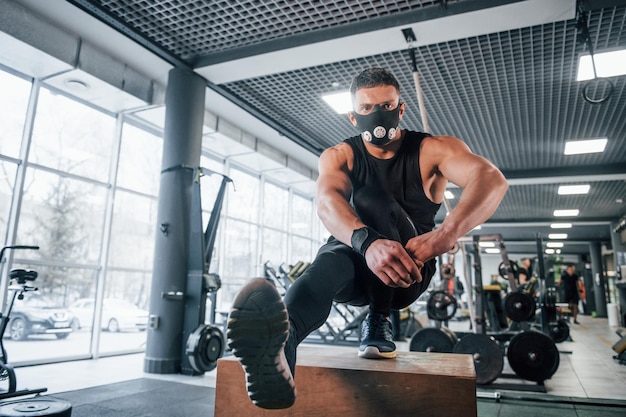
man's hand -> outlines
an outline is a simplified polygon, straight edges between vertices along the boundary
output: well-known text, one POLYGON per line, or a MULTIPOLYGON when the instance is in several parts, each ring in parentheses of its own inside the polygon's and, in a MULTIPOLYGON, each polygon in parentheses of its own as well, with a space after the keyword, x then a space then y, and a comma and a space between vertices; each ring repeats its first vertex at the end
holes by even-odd
POLYGON ((414 259, 418 259, 424 262, 449 251, 453 248, 457 240, 455 236, 448 235, 441 231, 441 229, 436 229, 436 230, 429 232, 423 234, 410 239, 405 246, 407 251, 414 259))
POLYGON ((424 266, 423 262, 417 259, 412 259, 403 246, 398 242, 392 240, 382 239, 377 239, 368 247, 365 253, 366 262, 370 270, 387 286, 394 287, 408 288, 416 282, 421 282, 422 278, 420 270, 424 266))

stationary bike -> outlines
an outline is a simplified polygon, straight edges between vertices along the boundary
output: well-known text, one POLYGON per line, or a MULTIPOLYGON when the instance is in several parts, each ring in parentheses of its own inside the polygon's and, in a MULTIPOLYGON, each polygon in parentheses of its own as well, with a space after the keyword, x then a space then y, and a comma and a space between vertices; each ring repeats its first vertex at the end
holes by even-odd
MULTIPOLYGON (((36 280, 38 274, 35 270, 13 269, 8 273, 9 284, 7 290, 11 291, 5 311, 0 311, 0 415, 5 416, 22 415, 53 416, 71 416, 72 407, 69 403, 62 401, 40 397, 39 394, 46 392, 47 388, 17 390, 17 380, 14 369, 8 362, 8 356, 3 342, 5 333, 11 318, 11 313, 16 298, 22 300, 25 292, 39 290, 31 284, 36 280), (4 403, 2 400, 18 397, 36 394, 35 398, 16 400, 4 403)), ((4 252, 9 249, 23 249, 38 250, 40 246, 32 246, 15 245, 3 247, 0 251, 0 265, 4 260, 4 252)))

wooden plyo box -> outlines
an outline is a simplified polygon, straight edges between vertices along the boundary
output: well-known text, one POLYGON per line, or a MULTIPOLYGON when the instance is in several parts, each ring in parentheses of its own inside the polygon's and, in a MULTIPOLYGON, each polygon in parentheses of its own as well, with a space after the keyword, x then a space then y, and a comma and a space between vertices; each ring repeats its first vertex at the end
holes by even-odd
POLYGON ((357 348, 351 347, 301 346, 298 350, 298 357, 295 380, 297 392, 295 404, 290 408, 282 410, 266 410, 255 406, 247 396, 245 375, 242 367, 234 356, 218 359, 214 417, 304 416, 309 417, 329 417, 333 416, 352 417, 477 416, 475 370, 472 355, 416 352, 398 352, 398 358, 389 360, 370 360, 357 357, 357 348))

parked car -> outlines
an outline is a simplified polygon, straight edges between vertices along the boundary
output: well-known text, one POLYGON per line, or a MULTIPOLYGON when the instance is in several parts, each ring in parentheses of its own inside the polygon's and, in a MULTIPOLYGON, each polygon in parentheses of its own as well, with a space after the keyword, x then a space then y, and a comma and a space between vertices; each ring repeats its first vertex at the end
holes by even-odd
POLYGON ((41 334, 53 334, 59 339, 63 339, 69 336, 72 331, 71 322, 73 318, 72 314, 66 309, 55 306, 51 300, 37 292, 26 292, 21 300, 16 298, 8 325, 8 336, 13 340, 26 340, 30 335, 41 334))
MULTIPOLYGON (((108 298, 103 300, 102 325, 102 329, 112 332, 118 332, 124 330, 146 330, 148 321, 148 312, 125 300, 108 298)), ((91 328, 93 324, 95 305, 95 300, 91 298, 76 300, 69 308, 74 317, 71 325, 76 330, 80 329, 91 328)))

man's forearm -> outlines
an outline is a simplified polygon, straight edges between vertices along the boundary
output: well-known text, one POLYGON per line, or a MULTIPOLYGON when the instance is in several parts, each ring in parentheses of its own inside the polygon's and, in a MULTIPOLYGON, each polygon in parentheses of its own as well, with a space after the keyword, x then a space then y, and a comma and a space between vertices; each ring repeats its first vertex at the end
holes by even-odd
POLYGON ((475 180, 468 183, 462 194, 458 204, 453 208, 440 227, 447 233, 453 235, 457 238, 463 236, 477 226, 483 223, 491 217, 495 212, 507 191, 508 187, 506 180, 499 171, 493 171, 487 175, 483 173, 477 175, 475 180))
POLYGON ((353 208, 344 200, 339 200, 325 199, 318 202, 318 216, 326 228, 335 238, 351 247, 351 239, 353 231, 365 226, 359 218, 353 208))

